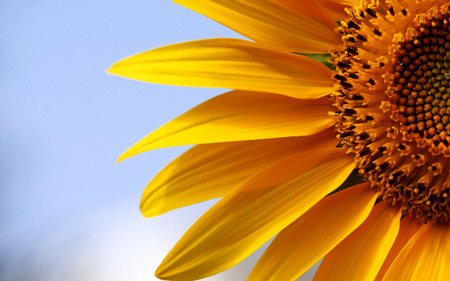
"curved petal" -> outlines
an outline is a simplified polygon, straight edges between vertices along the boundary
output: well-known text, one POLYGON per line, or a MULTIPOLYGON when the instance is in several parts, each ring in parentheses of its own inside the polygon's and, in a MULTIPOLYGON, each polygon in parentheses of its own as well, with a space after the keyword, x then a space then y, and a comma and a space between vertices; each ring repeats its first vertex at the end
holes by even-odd
POLYGON ((142 197, 141 204, 141 210, 144 216, 150 217, 159 215, 171 210, 215 198, 222 197, 249 177, 270 165, 282 159, 310 148, 314 144, 329 142, 330 149, 337 145, 334 130, 331 128, 311 136, 273 139, 198 145, 183 154, 168 165, 153 179, 147 187, 142 197))
POLYGON ((197 221, 179 241, 161 264, 156 273, 157 277, 170 280, 193 280, 209 276, 224 270, 240 262, 276 234, 305 212, 324 196, 340 185, 351 172, 354 167, 352 158, 344 154, 342 149, 314 149, 285 158, 253 176, 231 192, 214 206, 197 221))
POLYGON ((390 251, 376 277, 375 281, 381 281, 385 275, 388 269, 394 260, 398 255, 402 249, 406 244, 415 234, 415 233, 424 225, 415 218, 411 216, 406 216, 408 217, 403 218, 400 225, 400 229, 397 237, 390 251))
POLYGON ((336 2, 334 3, 350 6, 354 6, 359 4, 360 2, 360 0, 325 0, 328 2, 336 2))
POLYGON ((212 0, 208 1, 200 0, 172 0, 175 2, 204 15, 261 44, 277 49, 293 52, 326 53, 331 48, 341 43, 340 38, 329 25, 322 23, 321 18, 311 17, 310 14, 317 14, 316 8, 303 0, 298 2, 305 2, 304 10, 300 11, 281 5, 277 1, 261 0, 248 0, 244 1, 232 0, 212 0))
POLYGON ((335 110, 329 98, 323 98, 315 100, 301 100, 275 94, 237 91, 233 91, 215 97, 192 109, 158 129, 140 141, 120 156, 121 160, 145 151, 165 147, 184 145, 251 140, 310 135, 332 126, 334 121, 327 113, 335 110))
POLYGON ((125 59, 114 64, 108 72, 129 78, 155 83, 184 86, 224 88, 278 93, 299 98, 317 98, 329 94, 333 88, 333 82, 331 78, 331 70, 310 58, 299 55, 284 53, 262 47, 253 42, 236 39, 209 39, 188 42, 167 46, 148 51, 125 59))
POLYGON ((347 13, 345 11, 346 7, 352 6, 353 2, 360 1, 358 0, 339 0, 341 1, 333 0, 310 0, 306 1, 290 0, 274 0, 274 1, 283 5, 287 8, 285 9, 293 10, 301 14, 305 14, 327 26, 330 30, 334 30, 338 26, 337 22, 344 19, 348 17, 347 13))
POLYGON ((433 223, 428 223, 420 229, 406 245, 394 261, 383 280, 388 281, 396 281, 400 280, 419 281, 427 280, 440 281, 445 281, 449 279, 450 273, 450 228, 448 223, 437 224, 433 223))
POLYGON ((334 194, 323 199, 298 219, 278 234, 258 262, 247 280, 273 280, 294 281, 315 264, 354 230, 367 218, 373 207, 378 195, 376 189, 372 189, 368 183, 364 183, 334 194))
MULTIPOLYGON (((378 203, 364 223, 344 240, 325 257, 320 266, 314 278, 314 281, 322 280, 345 281, 351 281, 374 280, 398 233, 400 224, 401 211, 395 207, 389 206, 383 203, 378 203)), ((396 279, 399 280, 407 280, 405 279, 396 279)))

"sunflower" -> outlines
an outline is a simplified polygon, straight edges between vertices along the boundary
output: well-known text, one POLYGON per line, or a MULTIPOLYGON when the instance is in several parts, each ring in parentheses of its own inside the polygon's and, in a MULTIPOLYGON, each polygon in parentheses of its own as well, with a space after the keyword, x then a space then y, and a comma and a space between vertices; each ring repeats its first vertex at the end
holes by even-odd
POLYGON ((250 39, 213 39, 194 41, 158 48, 125 59, 113 65, 109 72, 126 77, 155 83, 235 89, 205 102, 166 124, 126 151, 120 160, 148 150, 179 145, 197 144, 171 163, 157 175, 145 190, 141 203, 142 213, 148 217, 157 216, 171 210, 210 199, 223 197, 192 226, 174 247, 157 270, 156 277, 169 280, 193 280, 216 274, 237 264, 277 234, 250 274, 247 280, 294 280, 323 258, 314 280, 450 280, 450 170, 450 3, 446 0, 173 0, 178 3, 217 21, 250 39))

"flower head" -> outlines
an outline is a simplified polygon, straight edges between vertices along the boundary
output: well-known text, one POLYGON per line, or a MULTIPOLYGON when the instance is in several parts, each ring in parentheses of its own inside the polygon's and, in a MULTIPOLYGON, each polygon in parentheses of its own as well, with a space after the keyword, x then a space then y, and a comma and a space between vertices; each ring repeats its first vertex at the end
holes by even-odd
POLYGON ((175 145, 198 144, 166 167, 147 187, 141 203, 142 214, 150 217, 181 207, 217 197, 224 197, 197 221, 180 240, 156 271, 159 278, 173 280, 194 280, 215 274, 238 263, 279 232, 256 266, 247 280, 294 280, 324 257, 314 280, 448 280, 450 276, 450 81, 450 3, 446 0, 313 0, 309 1, 279 0, 220 1, 176 0, 180 4, 206 15, 239 32, 255 42, 233 39, 213 39, 182 43, 153 50, 119 61, 108 71, 127 77, 151 82, 191 86, 218 87, 236 89, 207 101, 170 122, 143 139, 122 155, 121 159, 152 149, 175 145))

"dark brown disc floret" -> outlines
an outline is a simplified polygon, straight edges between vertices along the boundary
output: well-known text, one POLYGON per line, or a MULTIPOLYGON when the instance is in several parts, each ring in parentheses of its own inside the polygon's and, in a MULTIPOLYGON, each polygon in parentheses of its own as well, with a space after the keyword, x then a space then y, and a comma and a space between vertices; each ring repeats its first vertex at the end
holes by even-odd
POLYGON ((414 139, 419 146, 435 147, 438 151, 447 153, 450 142, 450 28, 448 22, 448 15, 439 14, 436 18, 427 19, 418 29, 415 37, 402 43, 398 55, 394 58, 392 71, 394 76, 394 82, 392 86, 393 94, 391 98, 392 106, 392 118, 399 123, 401 132, 405 132, 408 138, 414 139))
POLYGON ((335 67, 336 91, 334 95, 336 109, 336 129, 342 146, 355 155, 355 160, 360 173, 380 192, 380 198, 387 203, 400 206, 405 214, 413 214, 424 222, 433 221, 447 222, 450 216, 450 81, 450 5, 447 0, 425 1, 410 0, 398 1, 374 1, 363 2, 359 7, 348 10, 349 19, 343 21, 337 31, 341 35, 343 43, 337 50, 332 51, 332 61, 335 67))

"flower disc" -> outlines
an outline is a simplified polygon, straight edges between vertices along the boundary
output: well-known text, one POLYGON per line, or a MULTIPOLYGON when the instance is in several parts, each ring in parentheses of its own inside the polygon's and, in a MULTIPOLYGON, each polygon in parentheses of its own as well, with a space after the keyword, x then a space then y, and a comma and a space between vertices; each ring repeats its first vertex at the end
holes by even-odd
POLYGON ((334 77, 338 83, 337 90, 334 96, 337 109, 337 129, 342 145, 346 146, 350 152, 355 154, 360 173, 370 180, 372 186, 380 190, 384 201, 401 206, 405 214, 412 213, 423 221, 447 221, 450 215, 449 191, 450 183, 449 165, 450 161, 450 61, 449 4, 444 1, 390 1, 384 2, 372 1, 348 11, 350 18, 342 22, 337 31, 342 35, 343 44, 332 53, 336 72, 334 77))

